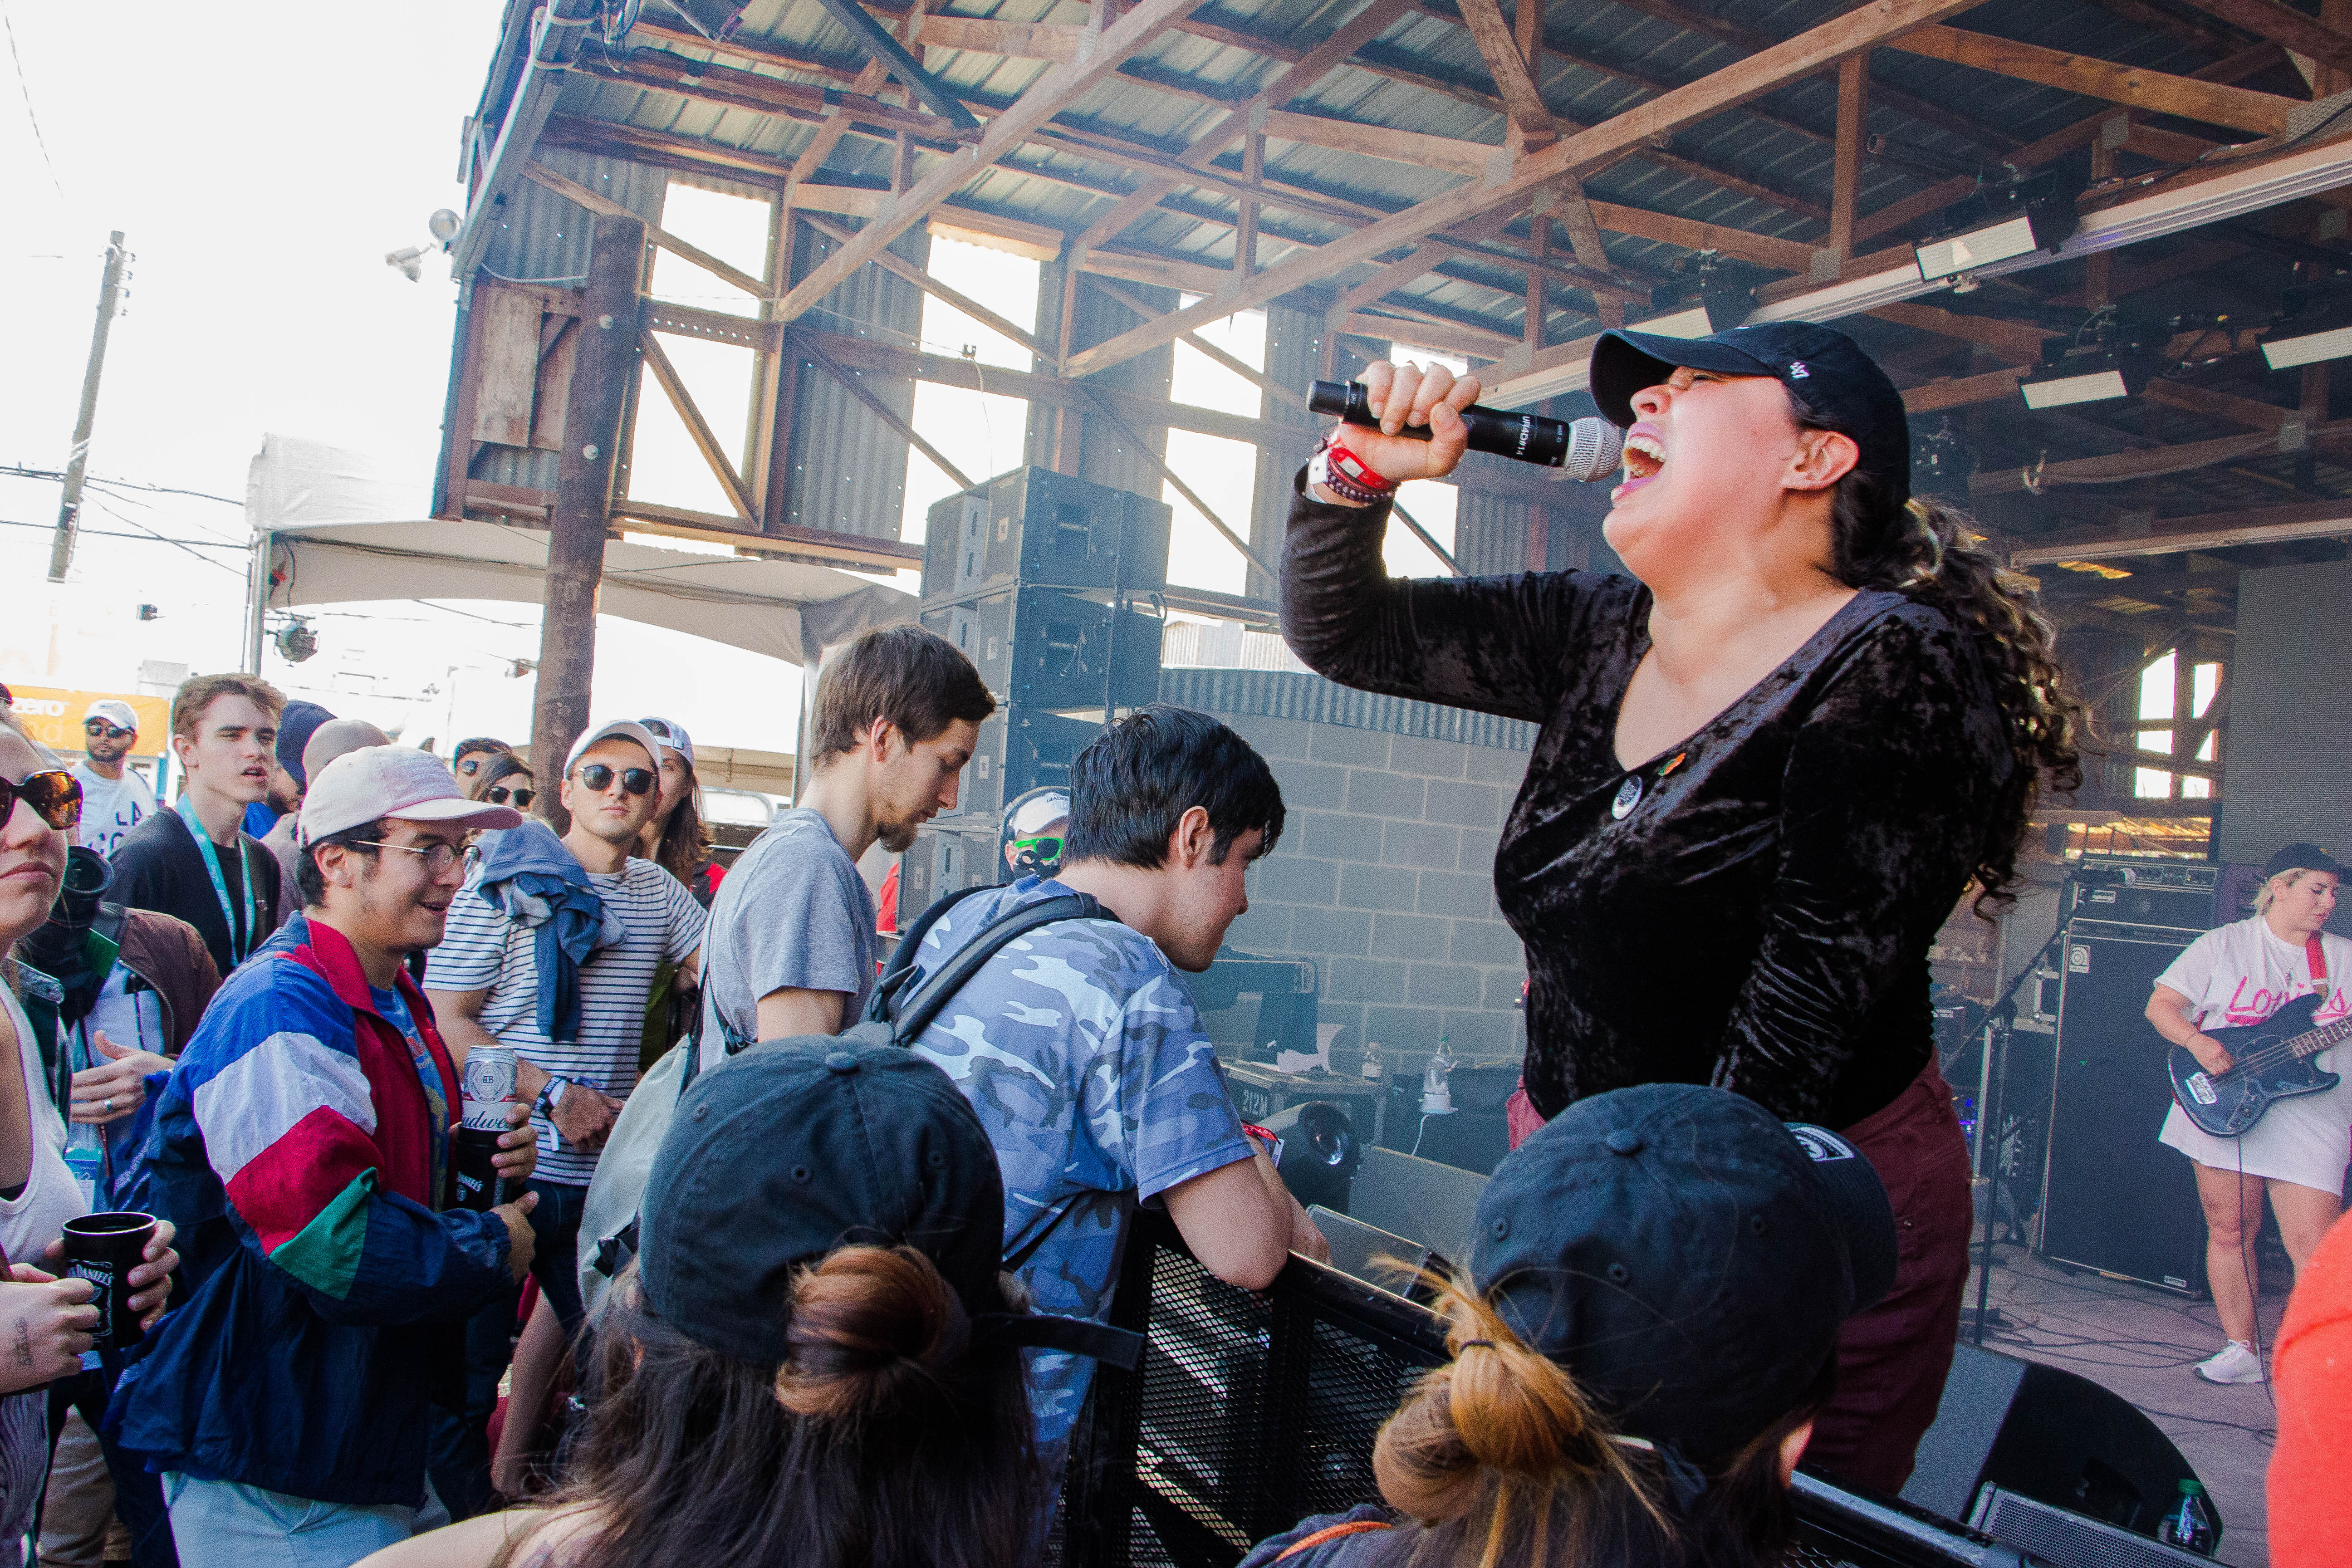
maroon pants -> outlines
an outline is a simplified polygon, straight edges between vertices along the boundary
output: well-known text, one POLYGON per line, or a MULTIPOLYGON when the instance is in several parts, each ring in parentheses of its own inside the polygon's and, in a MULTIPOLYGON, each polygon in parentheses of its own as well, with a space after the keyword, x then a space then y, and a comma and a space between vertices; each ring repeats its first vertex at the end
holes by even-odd
MULTIPOLYGON (((1890 1105, 1841 1131, 1868 1158, 1887 1190, 1897 1229, 1898 1266, 1895 1285, 1880 1302, 1845 1323, 1840 1341, 1836 1394, 1818 1417, 1805 1460, 1842 1481, 1896 1494, 1910 1476, 1919 1440, 1933 1423, 1954 1356, 1972 1224, 1969 1161, 1948 1087, 1933 1059, 1890 1105)), ((1520 1089, 1506 1107, 1513 1148, 1543 1123, 1520 1089)))

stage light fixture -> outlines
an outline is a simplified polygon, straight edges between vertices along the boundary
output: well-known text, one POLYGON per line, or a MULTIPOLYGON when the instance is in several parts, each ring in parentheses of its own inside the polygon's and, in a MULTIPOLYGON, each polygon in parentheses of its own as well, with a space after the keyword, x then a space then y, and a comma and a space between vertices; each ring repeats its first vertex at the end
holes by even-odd
POLYGON ((2048 364, 2021 383, 2020 391, 2030 409, 2039 410, 2137 395, 2145 388, 2149 374, 2147 366, 2136 356, 2094 352, 2070 353, 2055 363, 2048 364))
POLYGON ((314 656, 318 649, 318 641, 315 632, 306 621, 293 618, 279 627, 273 637, 274 644, 282 658, 290 663, 303 662, 314 656))
POLYGON ((1657 313, 1644 321, 1630 323, 1628 329, 1664 336, 1690 339, 1707 336, 1742 324, 1754 310, 1753 289, 1761 277, 1742 280, 1747 270, 1741 263, 1725 261, 1710 249, 1684 258, 1675 268, 1685 276, 1681 280, 1660 286, 1653 291, 1651 309, 1657 313))
POLYGON ((1944 210, 1941 235, 1913 247, 1921 278, 1930 282, 1957 278, 2043 248, 2055 252, 2080 225, 2075 190, 2061 183, 2058 171, 2050 170, 2000 185, 1985 187, 1944 210))
POLYGON ((714 41, 723 41, 732 36, 740 25, 748 5, 729 0, 670 0, 670 4, 695 29, 714 41))
POLYGON ((2263 342, 2261 349, 2268 368, 2276 371, 2352 356, 2352 323, 2317 331, 2305 331, 2290 326, 2298 334, 2263 342))

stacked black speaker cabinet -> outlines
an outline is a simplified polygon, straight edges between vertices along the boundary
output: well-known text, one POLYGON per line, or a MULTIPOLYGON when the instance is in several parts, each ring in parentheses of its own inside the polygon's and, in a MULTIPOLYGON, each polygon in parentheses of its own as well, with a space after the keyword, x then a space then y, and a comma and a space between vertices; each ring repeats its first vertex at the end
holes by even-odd
POLYGON ((999 703, 961 781, 956 813, 936 819, 906 859, 902 907, 908 919, 942 893, 1003 879, 994 845, 1003 805, 1034 786, 1066 783, 1071 761, 1111 717, 1156 700, 1162 625, 1151 597, 1165 587, 1171 509, 1162 502, 1035 467, 1003 475, 935 503, 929 517, 919 623, 952 641, 970 657, 999 703))
POLYGON ((2078 871, 2074 913, 2067 928, 2052 1100, 2040 1250, 2052 1259, 2195 1298, 2206 1295, 2203 1225, 2189 1160, 2156 1142, 2170 1104, 2164 1043, 2144 1016, 2156 977, 2210 926, 2218 865, 2086 858, 2078 871))

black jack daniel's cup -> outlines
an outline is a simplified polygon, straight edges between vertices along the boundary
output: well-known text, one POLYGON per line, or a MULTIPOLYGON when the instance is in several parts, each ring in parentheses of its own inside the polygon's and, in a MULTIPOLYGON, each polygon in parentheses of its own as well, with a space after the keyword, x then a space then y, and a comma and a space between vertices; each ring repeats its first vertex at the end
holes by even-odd
POLYGON ((511 1047, 487 1045, 470 1049, 461 1072, 462 1119, 453 1142, 454 1207, 483 1213, 519 1195, 519 1184, 499 1178, 493 1162, 500 1148, 499 1139, 510 1128, 507 1118, 515 1086, 516 1058, 511 1047))
POLYGON ((140 1342, 145 1334, 129 1300, 132 1293, 127 1276, 142 1261, 145 1247, 157 1232, 155 1216, 144 1213, 113 1212, 91 1215, 68 1221, 64 1227, 65 1277, 88 1280, 93 1287, 92 1303, 101 1314, 92 1340, 96 1348, 126 1349, 140 1342))

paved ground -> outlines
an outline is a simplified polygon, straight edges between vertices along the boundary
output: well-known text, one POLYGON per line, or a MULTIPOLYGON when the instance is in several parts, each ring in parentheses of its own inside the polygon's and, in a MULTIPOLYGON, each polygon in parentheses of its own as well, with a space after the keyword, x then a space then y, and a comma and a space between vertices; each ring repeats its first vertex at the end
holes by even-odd
MULTIPOLYGON (((2276 1424, 2266 1385, 2217 1386, 2197 1378, 2189 1369, 2223 1342, 2210 1302, 2192 1303, 2168 1293, 2087 1273, 2071 1275, 2017 1246, 1998 1247, 1989 1299, 2001 1310, 2007 1323, 1988 1331, 1985 1346, 2079 1373, 2133 1403, 2170 1436, 2205 1484, 2226 1525, 2219 1558, 2235 1568, 2268 1568, 2263 1479, 2276 1424)), ((2279 1291, 2263 1297, 2261 1319, 2265 1343, 2274 1335, 2286 1296, 2279 1291)), ((1967 1300, 1974 1302, 1974 1275, 1967 1300)))

